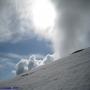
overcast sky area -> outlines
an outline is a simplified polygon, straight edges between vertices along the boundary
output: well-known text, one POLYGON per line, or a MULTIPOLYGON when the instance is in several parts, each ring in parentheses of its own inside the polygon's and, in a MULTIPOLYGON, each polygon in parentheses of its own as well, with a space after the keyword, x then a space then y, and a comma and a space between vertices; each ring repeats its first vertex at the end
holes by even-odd
POLYGON ((58 59, 70 54, 71 53, 76 50, 88 47, 90 46, 90 0, 0 0, 0 80, 5 80, 10 79, 15 76, 32 69, 42 65, 47 64, 58 59))

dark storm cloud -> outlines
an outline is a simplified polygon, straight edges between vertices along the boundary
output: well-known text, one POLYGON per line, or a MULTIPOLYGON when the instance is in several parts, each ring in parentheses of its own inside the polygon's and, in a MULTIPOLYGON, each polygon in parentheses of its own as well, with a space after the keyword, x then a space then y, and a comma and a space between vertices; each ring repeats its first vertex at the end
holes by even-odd
POLYGON ((57 10, 58 16, 57 26, 60 34, 62 31, 63 40, 62 38, 62 43, 59 43, 60 46, 61 44, 61 48, 60 52, 62 53, 62 55, 68 54, 66 53, 70 53, 76 49, 84 48, 90 46, 90 38, 89 40, 90 36, 90 0, 53 0, 57 10))

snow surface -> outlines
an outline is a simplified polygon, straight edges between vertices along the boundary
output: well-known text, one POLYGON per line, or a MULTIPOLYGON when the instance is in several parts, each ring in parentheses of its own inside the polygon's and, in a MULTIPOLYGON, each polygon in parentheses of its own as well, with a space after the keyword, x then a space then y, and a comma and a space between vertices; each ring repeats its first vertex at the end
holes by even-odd
POLYGON ((70 55, 54 62, 50 64, 45 65, 40 67, 36 70, 33 71, 33 70, 18 76, 11 80, 7 81, 0 82, 0 88, 3 87, 18 87, 18 90, 90 90, 90 48, 88 48, 86 49, 81 51, 70 55))

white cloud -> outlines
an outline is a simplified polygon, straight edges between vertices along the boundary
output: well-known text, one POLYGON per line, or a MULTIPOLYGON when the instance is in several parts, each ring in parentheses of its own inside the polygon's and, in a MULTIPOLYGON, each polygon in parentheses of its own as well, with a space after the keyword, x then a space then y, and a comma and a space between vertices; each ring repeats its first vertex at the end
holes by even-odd
MULTIPOLYGON (((31 70, 39 67, 40 66, 47 64, 48 64, 54 61, 54 55, 51 55, 49 54, 45 56, 37 55, 31 55, 29 59, 21 59, 16 65, 16 75, 22 74, 23 73, 29 70, 31 70)), ((15 72, 15 71, 14 70, 14 72, 15 72)))
POLYGON ((28 60, 25 59, 21 59, 16 65, 16 74, 18 75, 27 71, 28 69, 28 60))
POLYGON ((55 59, 54 55, 51 55, 50 54, 46 55, 46 56, 43 61, 44 61, 44 64, 48 64, 54 61, 55 61, 55 59))
POLYGON ((35 65, 35 67, 42 65, 43 65, 43 60, 44 56, 40 55, 31 55, 29 58, 29 62, 33 62, 35 65))

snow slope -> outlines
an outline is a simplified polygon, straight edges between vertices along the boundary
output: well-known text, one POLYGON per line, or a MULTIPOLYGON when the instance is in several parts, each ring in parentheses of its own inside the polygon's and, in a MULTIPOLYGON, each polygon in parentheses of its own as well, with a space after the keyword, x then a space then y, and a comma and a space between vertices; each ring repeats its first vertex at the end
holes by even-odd
MULTIPOLYGON (((18 89, 16 90, 90 90, 90 48, 86 48, 88 49, 85 49, 75 53, 73 53, 70 55, 54 62, 50 64, 46 65, 43 66, 38 68, 37 70, 31 71, 28 72, 18 76, 15 78, 9 81, 1 82, 0 83, 0 87, 18 87, 18 89)), ((12 90, 14 90, 13 88, 12 90)))

